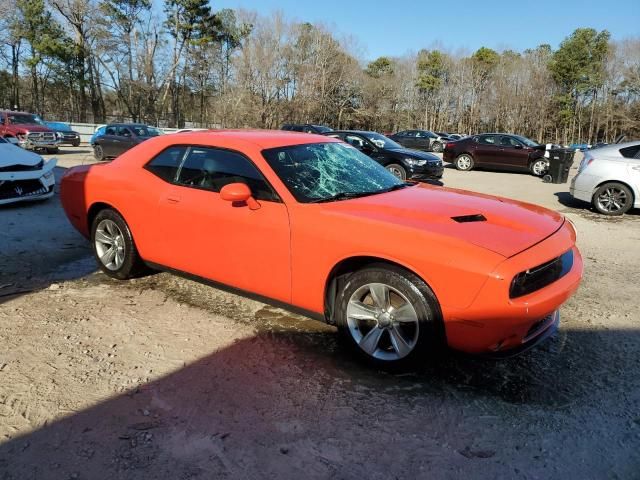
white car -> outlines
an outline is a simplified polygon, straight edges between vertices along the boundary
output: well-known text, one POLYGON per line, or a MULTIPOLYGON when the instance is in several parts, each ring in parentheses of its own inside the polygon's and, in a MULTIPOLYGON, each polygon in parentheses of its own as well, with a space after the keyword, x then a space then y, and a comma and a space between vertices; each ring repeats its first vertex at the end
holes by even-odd
POLYGON ((577 174, 571 181, 570 192, 573 197, 591 203, 598 212, 607 215, 621 215, 635 207, 640 207, 640 141, 609 145, 585 152, 577 174))
POLYGON ((42 200, 49 198, 54 195, 55 178, 53 170, 57 162, 56 159, 45 160, 39 155, 21 148, 0 137, 0 205, 16 202, 42 200))

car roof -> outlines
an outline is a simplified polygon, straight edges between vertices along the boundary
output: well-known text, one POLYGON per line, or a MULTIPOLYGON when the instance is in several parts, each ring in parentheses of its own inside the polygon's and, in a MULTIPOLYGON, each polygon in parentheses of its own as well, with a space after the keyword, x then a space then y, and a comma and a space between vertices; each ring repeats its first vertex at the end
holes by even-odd
POLYGON ((326 136, 306 133, 277 130, 245 129, 224 129, 220 130, 214 130, 183 132, 179 132, 165 137, 188 142, 197 142, 203 138, 219 139, 227 141, 239 141, 259 147, 264 149, 312 143, 330 142, 337 141, 326 136))
POLYGON ((596 156, 599 154, 609 154, 609 155, 613 154, 617 156, 623 156, 618 150, 628 147, 636 146, 640 145, 640 141, 631 141, 617 144, 611 144, 599 147, 596 149, 588 150, 592 155, 596 156))
POLYGON ((373 133, 378 134, 378 132, 361 130, 332 130, 334 131, 326 132, 327 135, 339 133, 344 133, 365 134, 371 134, 373 133))

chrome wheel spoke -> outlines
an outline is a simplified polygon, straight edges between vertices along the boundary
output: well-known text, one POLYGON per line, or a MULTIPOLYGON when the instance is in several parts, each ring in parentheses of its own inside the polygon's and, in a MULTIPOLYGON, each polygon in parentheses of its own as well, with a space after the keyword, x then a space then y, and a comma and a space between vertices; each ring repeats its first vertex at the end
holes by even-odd
POLYGON ((113 220, 108 219, 104 219, 97 226, 94 236, 94 244, 96 253, 101 263, 109 270, 118 270, 124 263, 126 256, 125 240, 121 230, 113 220))
POLYGON ((375 321, 378 311, 374 306, 367 305, 358 301, 354 301, 349 303, 347 315, 351 318, 362 320, 370 320, 375 321))
POLYGON ((410 322, 417 322, 417 316, 415 311, 412 305, 408 302, 401 306, 402 307, 397 308, 392 311, 393 319, 397 322, 403 323, 410 322))
POLYGON ((374 327, 362 338, 359 344, 362 349, 369 354, 373 356, 378 347, 379 342, 381 337, 384 330, 378 327, 374 327))
POLYGON ((406 342, 397 326, 393 326, 389 331, 391 342, 394 349, 400 357, 404 357, 410 353, 413 348, 406 342))
POLYGON ((95 240, 104 244, 111 245, 114 243, 114 239, 106 234, 105 234, 103 230, 98 229, 95 236, 95 240))
POLYGON ((370 285, 370 291, 372 299, 377 307, 383 310, 387 310, 390 306, 389 295, 389 288, 383 284, 378 283, 370 285))
POLYGON ((100 259, 105 266, 107 266, 112 263, 113 260, 116 255, 116 250, 114 247, 110 247, 100 258, 100 259))

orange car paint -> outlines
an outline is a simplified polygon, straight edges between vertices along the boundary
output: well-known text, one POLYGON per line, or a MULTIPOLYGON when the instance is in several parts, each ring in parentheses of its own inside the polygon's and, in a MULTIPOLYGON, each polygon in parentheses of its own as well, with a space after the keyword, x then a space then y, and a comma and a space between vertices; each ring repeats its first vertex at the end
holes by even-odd
POLYGON ((457 349, 475 353, 489 350, 497 344, 517 346, 533 323, 558 309, 578 287, 582 274, 582 259, 575 245, 575 232, 560 214, 537 206, 476 193, 426 185, 366 197, 330 203, 310 204, 298 203, 262 157, 262 149, 299 144, 339 141, 322 136, 287 132, 227 130, 166 135, 153 138, 133 148, 109 164, 70 168, 61 183, 61 200, 71 223, 88 238, 89 234, 88 213, 95 204, 106 204, 119 211, 127 221, 143 259, 322 314, 329 274, 340 262, 355 257, 373 257, 396 263, 416 273, 431 287, 440 303, 448 344, 457 349), (213 146, 237 151, 251 159, 280 196, 282 202, 258 201, 259 208, 239 207, 217 193, 169 184, 142 168, 150 159, 170 145, 213 146), (508 299, 510 280, 518 273, 555 258, 570 249, 574 250, 574 266, 565 277, 525 297, 508 299), (450 217, 483 213, 488 222, 456 223, 450 217))

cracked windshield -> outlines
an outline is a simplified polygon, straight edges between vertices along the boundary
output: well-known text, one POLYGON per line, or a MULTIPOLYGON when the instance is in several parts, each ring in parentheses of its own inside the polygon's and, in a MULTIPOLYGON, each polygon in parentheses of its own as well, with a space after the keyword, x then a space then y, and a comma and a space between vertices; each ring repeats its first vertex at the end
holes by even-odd
POLYGON ((264 157, 297 200, 304 203, 308 203, 339 200, 380 193, 405 187, 409 185, 398 179, 377 163, 351 146, 340 143, 320 143, 270 149, 263 152, 264 157))

